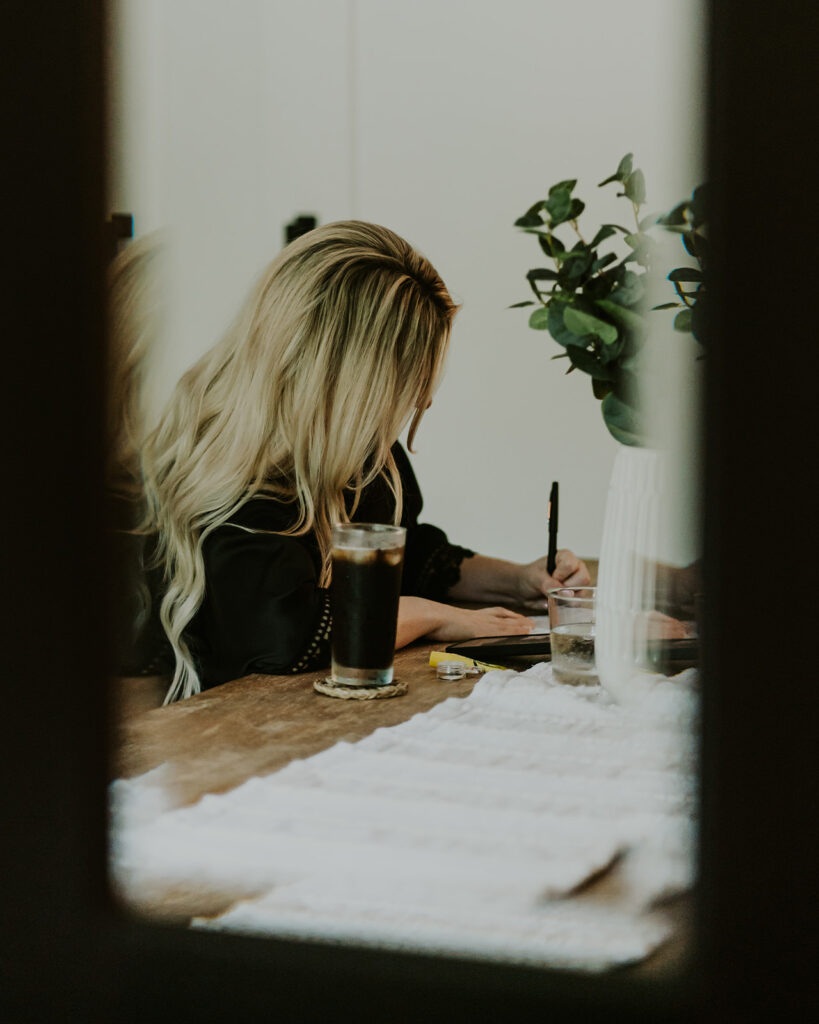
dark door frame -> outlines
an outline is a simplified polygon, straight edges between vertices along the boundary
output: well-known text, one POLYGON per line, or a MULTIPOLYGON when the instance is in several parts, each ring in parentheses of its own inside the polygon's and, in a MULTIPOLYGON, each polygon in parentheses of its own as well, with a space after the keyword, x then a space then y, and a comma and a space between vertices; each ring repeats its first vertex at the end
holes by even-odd
POLYGON ((620 1010, 636 1021, 778 1019, 805 1015, 808 995, 806 938, 816 847, 808 847, 806 782, 816 775, 808 731, 815 718, 812 476, 816 332, 817 228, 814 83, 817 16, 811 3, 711 0, 710 13, 708 166, 712 188, 713 292, 718 295, 707 365, 704 534, 707 578, 702 749, 701 883, 697 895, 698 942, 687 973, 663 985, 613 975, 590 978, 510 967, 191 932, 129 919, 113 906, 106 887, 105 796, 109 713, 105 681, 109 570, 102 479, 104 152, 105 4, 100 0, 14 4, 4 36, 6 202, 3 225, 9 287, 2 314, 3 452, 2 721, 6 774, 2 846, 6 859, 0 974, 0 1015, 6 1020, 147 1020, 173 1014, 176 1020, 308 1019, 348 1011, 388 1021, 453 1019, 514 1020, 536 1013, 561 1019, 606 1020, 620 1010))

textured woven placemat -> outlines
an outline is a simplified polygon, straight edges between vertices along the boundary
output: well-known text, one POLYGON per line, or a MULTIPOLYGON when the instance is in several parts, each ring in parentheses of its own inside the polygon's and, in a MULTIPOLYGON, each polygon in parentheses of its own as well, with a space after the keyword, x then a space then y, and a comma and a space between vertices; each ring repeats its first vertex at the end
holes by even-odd
POLYGON ((400 696, 406 694, 409 685, 400 681, 395 681, 390 685, 378 687, 354 687, 337 685, 329 678, 314 681, 313 687, 316 692, 329 696, 342 699, 367 700, 400 696))

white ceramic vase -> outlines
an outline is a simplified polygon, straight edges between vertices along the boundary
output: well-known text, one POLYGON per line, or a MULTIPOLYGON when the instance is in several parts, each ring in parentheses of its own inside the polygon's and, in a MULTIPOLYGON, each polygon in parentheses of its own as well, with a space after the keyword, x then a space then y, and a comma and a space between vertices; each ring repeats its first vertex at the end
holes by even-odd
POLYGON ((619 703, 639 701, 656 677, 647 664, 647 611, 654 607, 655 585, 655 566, 658 555, 665 470, 664 453, 652 449, 621 446, 614 461, 607 501, 598 570, 595 653, 600 683, 619 703))

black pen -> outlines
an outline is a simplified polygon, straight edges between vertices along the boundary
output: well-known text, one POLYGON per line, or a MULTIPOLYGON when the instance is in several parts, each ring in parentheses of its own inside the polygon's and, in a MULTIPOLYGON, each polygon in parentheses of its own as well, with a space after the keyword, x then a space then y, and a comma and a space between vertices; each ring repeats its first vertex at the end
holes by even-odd
POLYGON ((556 567, 557 541, 558 517, 558 481, 552 483, 548 505, 547 515, 548 527, 548 545, 547 568, 549 575, 553 575, 556 567))

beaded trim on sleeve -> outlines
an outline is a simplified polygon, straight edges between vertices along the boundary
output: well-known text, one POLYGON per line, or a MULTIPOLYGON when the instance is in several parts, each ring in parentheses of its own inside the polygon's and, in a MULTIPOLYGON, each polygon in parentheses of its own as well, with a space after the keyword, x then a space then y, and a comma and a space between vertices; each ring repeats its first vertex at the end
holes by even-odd
POLYGON ((418 576, 416 583, 418 595, 436 600, 444 600, 450 588, 459 581, 461 573, 461 563, 466 558, 474 556, 475 552, 469 549, 446 542, 435 549, 427 559, 418 576))
POLYGON ((308 670, 314 667, 318 667, 326 661, 328 656, 328 647, 332 625, 329 590, 325 590, 323 601, 323 606, 317 627, 309 644, 302 656, 289 671, 293 674, 308 670))

